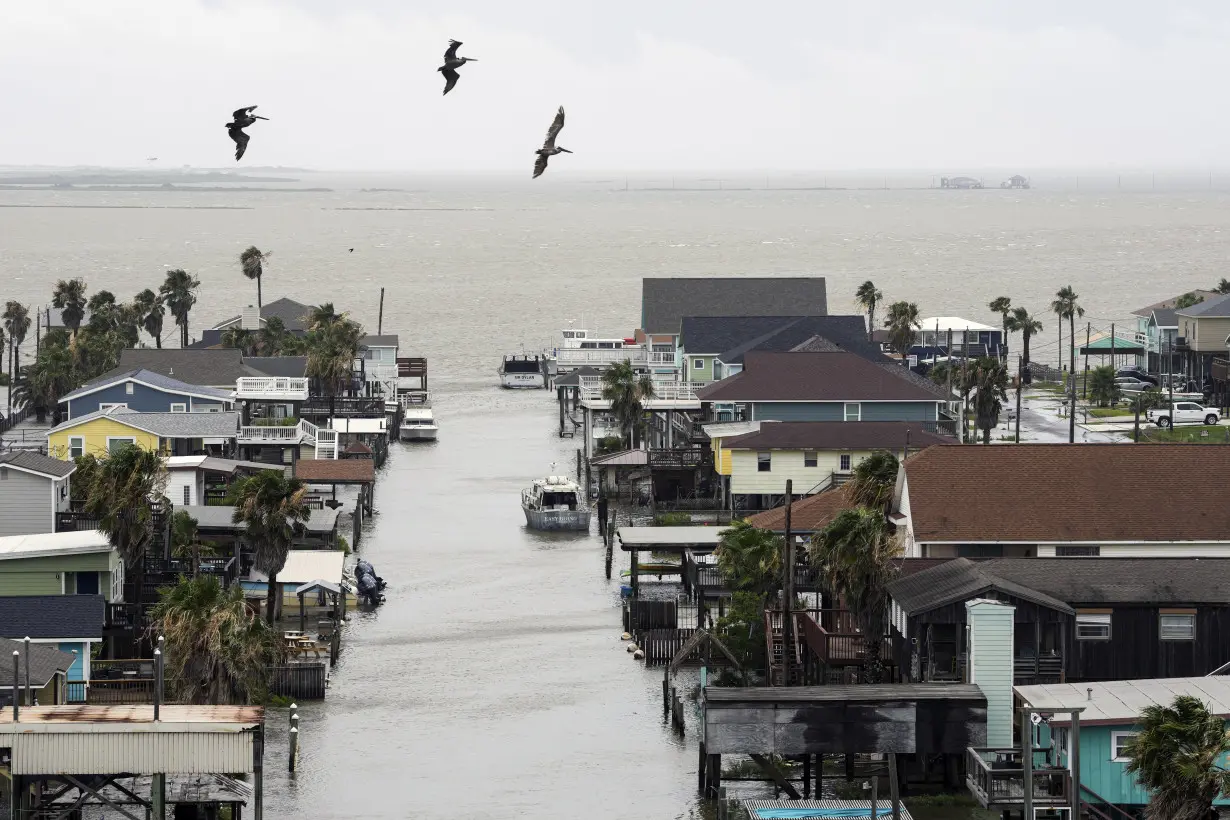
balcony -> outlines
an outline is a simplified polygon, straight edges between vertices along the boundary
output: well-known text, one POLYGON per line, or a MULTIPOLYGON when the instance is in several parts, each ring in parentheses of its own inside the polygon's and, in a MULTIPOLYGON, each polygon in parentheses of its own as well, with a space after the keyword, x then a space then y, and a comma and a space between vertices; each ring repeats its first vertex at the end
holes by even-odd
MULTIPOLYGON (((701 383, 666 381, 654 381, 654 397, 643 402, 646 410, 688 409, 699 409, 700 401, 695 393, 705 385, 701 383)), ((588 379, 583 379, 580 387, 581 399, 592 407, 605 402, 602 396, 602 386, 600 378, 592 377, 588 379)))
POLYGON ((299 443, 304 437, 301 421, 300 425, 292 426, 244 426, 240 428, 236 441, 241 445, 254 445, 291 444, 299 443))
MULTIPOLYGON (((645 368, 650 361, 649 354, 642 348, 598 349, 561 348, 556 351, 557 369, 561 371, 573 370, 582 367, 608 367, 628 360, 634 368, 645 368)), ((673 354, 651 354, 656 356, 669 355, 673 365, 673 354)))
MULTIPOLYGON (((967 748, 966 753, 967 786, 982 807, 997 811, 1024 807, 1024 773, 1021 761, 1021 749, 967 748)), ((1032 805, 1036 808, 1062 807, 1071 805, 1071 779, 1067 769, 1042 767, 1032 770, 1032 805)))
POLYGON ((650 449, 648 460, 650 469, 664 470, 669 469, 712 469, 714 462, 714 453, 712 447, 700 447, 681 449, 650 449))
POLYGON ((679 367, 675 352, 649 352, 647 364, 651 367, 679 367))
POLYGON ((396 380, 400 374, 399 364, 382 362, 364 361, 364 373, 368 382, 383 382, 396 380))
POLYGON ((260 401, 304 401, 308 399, 308 378, 244 377, 237 379, 234 395, 236 399, 260 401))
POLYGON ((340 396, 331 398, 325 397, 314 397, 304 403, 300 408, 300 415, 306 417, 329 418, 383 418, 386 413, 384 397, 356 397, 340 396))

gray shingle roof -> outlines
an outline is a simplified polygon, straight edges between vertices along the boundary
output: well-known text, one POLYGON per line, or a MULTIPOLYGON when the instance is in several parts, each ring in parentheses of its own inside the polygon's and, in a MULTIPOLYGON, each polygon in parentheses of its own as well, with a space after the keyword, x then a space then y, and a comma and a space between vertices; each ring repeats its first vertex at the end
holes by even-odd
POLYGON ((228 392, 208 386, 191 384, 157 372, 138 368, 122 372, 112 371, 107 375, 84 385, 71 393, 61 398, 60 402, 68 401, 131 379, 171 392, 192 394, 222 400, 229 400, 230 396, 228 392))
POLYGON ((1158 309, 1153 311, 1152 317, 1156 325, 1161 328, 1175 328, 1178 326, 1176 312, 1174 309, 1158 309))
POLYGON ((743 372, 707 386, 697 393, 703 401, 792 401, 796 402, 875 401, 936 402, 942 399, 934 390, 921 387, 891 369, 883 367, 853 353, 748 352, 743 372))
POLYGON ((1176 314, 1192 318, 1223 318, 1230 317, 1230 294, 1207 299, 1201 302, 1186 308, 1175 310, 1176 314))
POLYGON ((397 347, 399 343, 398 335, 394 334, 384 334, 382 335, 368 335, 361 338, 360 345, 370 347, 374 346, 379 347, 397 347))
POLYGON ((775 317, 736 316, 689 316, 682 319, 681 331, 684 347, 689 354, 717 354, 721 361, 728 364, 741 363, 748 351, 786 352, 819 338, 824 340, 826 350, 851 352, 873 360, 882 360, 884 356, 879 347, 868 340, 864 319, 860 316, 786 316, 775 317))
MULTIPOLYGON (((1147 317, 1156 310, 1161 309, 1173 308, 1175 304, 1186 292, 1165 300, 1133 311, 1133 315, 1143 317, 1147 317)), ((1221 295, 1212 290, 1198 290, 1189 291, 1198 297, 1203 297, 1205 301, 1217 298, 1221 295)))
POLYGON ((137 369, 143 369, 193 385, 202 385, 232 390, 238 378, 251 375, 244 367, 241 352, 237 349, 179 349, 131 348, 122 350, 119 367, 103 375, 102 379, 137 369))
MULTIPOLYGON (((46 645, 31 643, 29 650, 30 684, 38 690, 51 681, 57 672, 66 673, 75 660, 75 656, 46 645)), ((15 650, 18 654, 18 681, 23 687, 26 677, 26 653, 24 641, 11 640, 6 638, 0 638, 0 661, 3 661, 5 674, 0 674, 0 688, 11 689, 12 657, 15 650)), ((76 635, 64 637, 81 637, 76 635)))
POLYGON ((697 278, 644 278, 642 285, 642 329, 651 334, 678 334, 683 316, 782 316, 799 315, 801 307, 813 315, 827 315, 826 283, 824 277, 701 277, 697 278))
POLYGON ((63 423, 50 432, 77 426, 103 416, 109 416, 122 422, 165 438, 232 438, 237 435, 240 419, 239 412, 205 413, 141 413, 121 407, 90 413, 63 423))
MULTIPOLYGON (((307 331, 306 317, 314 307, 283 297, 262 305, 260 312, 261 318, 266 320, 272 317, 280 318, 286 330, 294 332, 307 331)), ((234 316, 216 324, 212 330, 217 330, 225 327, 239 320, 242 316, 234 316)))
MULTIPOLYGON (((992 574, 987 568, 987 562, 976 563, 964 558, 958 558, 927 570, 896 579, 887 588, 891 598, 906 614, 911 616, 970 599, 995 591, 1066 613, 1073 613, 1072 608, 1062 601, 1044 593, 992 574)), ((1052 568, 1051 572, 1059 572, 1059 568, 1052 568)))
POLYGON ((0 637, 15 639, 30 637, 34 639, 49 638, 101 638, 104 624, 104 598, 100 595, 47 595, 43 596, 20 596, 0 597, 0 637))
MULTIPOLYGON (((238 531, 246 529, 245 524, 233 522, 234 506, 207 506, 193 505, 176 507, 177 511, 185 511, 196 520, 200 529, 212 529, 238 531)), ((305 531, 312 533, 323 533, 333 530, 340 515, 340 509, 325 507, 321 509, 311 509, 309 518, 303 525, 305 531)))
POLYGON ((244 357, 243 362, 244 368, 249 372, 244 375, 265 376, 283 378, 300 378, 306 376, 307 362, 307 356, 273 356, 269 357, 244 357))
POLYGON ((935 444, 952 444, 955 440, 924 431, 918 422, 771 422, 765 421, 758 431, 723 440, 721 447, 731 449, 784 449, 817 450, 884 449, 900 451, 906 446, 907 434, 913 451, 935 444))
POLYGON ((979 564, 984 571, 1073 604, 1116 603, 1159 604, 1213 604, 1230 605, 1230 558, 1023 558, 990 560, 979 564))
POLYGON ((73 473, 77 467, 74 462, 52 458, 42 454, 28 451, 12 451, 5 453, 0 453, 0 465, 8 465, 54 478, 63 478, 73 473))

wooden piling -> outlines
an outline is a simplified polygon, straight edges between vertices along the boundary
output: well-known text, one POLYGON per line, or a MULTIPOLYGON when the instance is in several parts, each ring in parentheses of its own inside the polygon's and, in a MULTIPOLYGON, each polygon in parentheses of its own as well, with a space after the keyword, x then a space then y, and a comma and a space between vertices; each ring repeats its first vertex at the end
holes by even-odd
POLYGON ((898 758, 896 753, 889 753, 887 756, 889 784, 892 815, 892 820, 900 820, 900 798, 899 783, 898 758))
POLYGON ((382 335, 383 308, 385 292, 385 288, 381 287, 380 292, 377 335, 382 335))
POLYGON ((293 774, 296 770, 297 760, 299 752, 299 743, 300 739, 299 726, 299 717, 293 705, 290 716, 291 727, 289 731, 289 771, 293 774))

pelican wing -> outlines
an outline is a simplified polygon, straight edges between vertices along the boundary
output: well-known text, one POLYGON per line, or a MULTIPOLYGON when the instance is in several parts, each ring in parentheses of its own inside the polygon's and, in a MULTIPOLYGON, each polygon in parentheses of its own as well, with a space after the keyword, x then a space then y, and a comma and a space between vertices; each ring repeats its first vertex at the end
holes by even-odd
POLYGON ((250 138, 242 129, 236 127, 228 128, 228 133, 236 145, 236 161, 240 160, 244 154, 250 138))
POLYGON ((533 178, 540 177, 547 167, 549 156, 544 153, 539 153, 537 156, 534 167, 533 178))
POLYGON ((232 116, 234 121, 238 122, 240 120, 249 117, 252 111, 259 107, 254 105, 255 106, 245 107, 234 111, 232 116))
POLYGON ((554 120, 547 133, 547 136, 543 146, 544 150, 549 150, 554 149, 556 138, 564 126, 565 120, 565 114, 564 109, 561 105, 554 120))
POLYGON ((456 58, 456 53, 462 42, 450 39, 450 44, 444 55, 444 62, 447 64, 456 58))
POLYGON ((440 70, 446 79, 446 83, 443 94, 447 94, 455 85, 459 79, 459 75, 455 69, 446 66, 440 70))

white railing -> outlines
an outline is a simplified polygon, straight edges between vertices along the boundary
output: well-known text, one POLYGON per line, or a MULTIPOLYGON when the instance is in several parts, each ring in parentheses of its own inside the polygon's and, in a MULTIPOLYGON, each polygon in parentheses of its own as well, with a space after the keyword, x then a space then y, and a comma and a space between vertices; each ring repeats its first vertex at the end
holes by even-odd
POLYGON ((288 442, 294 442, 299 440, 302 434, 299 426, 244 426, 239 429, 238 439, 239 443, 288 442))
POLYGON ((398 366, 394 363, 389 363, 366 361, 364 366, 367 382, 396 380, 398 377, 398 366))
MULTIPOLYGON (((703 387, 706 383, 654 381, 654 397, 645 402, 651 408, 655 402, 691 402, 698 401, 696 392, 703 387)), ((602 387, 600 379, 591 379, 581 378, 581 398, 590 401, 602 401, 602 387)))
POLYGON ((571 367, 612 365, 630 361, 633 367, 644 367, 648 360, 646 351, 641 348, 601 349, 588 349, 562 348, 556 351, 557 367, 571 367))
POLYGON ((650 352, 648 362, 649 366, 677 366, 678 362, 674 352, 650 352))
POLYGON ((307 443, 311 444, 315 443, 319 436, 320 432, 320 428, 316 425, 305 420, 300 420, 298 428, 307 443))
POLYGON ((336 431, 332 430, 319 430, 316 437, 315 456, 318 459, 336 459, 338 456, 338 435, 336 431))
POLYGON ((253 377, 242 377, 236 380, 235 398, 257 398, 306 400, 308 396, 308 378, 253 377))

